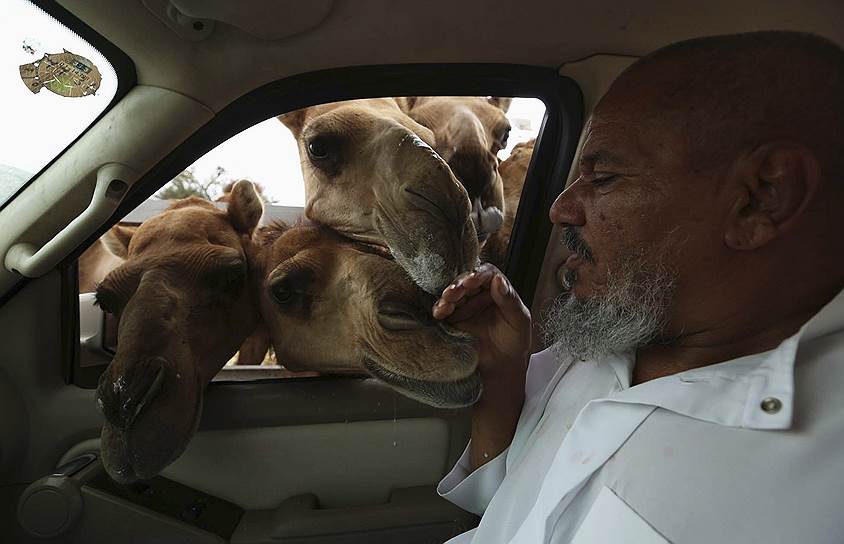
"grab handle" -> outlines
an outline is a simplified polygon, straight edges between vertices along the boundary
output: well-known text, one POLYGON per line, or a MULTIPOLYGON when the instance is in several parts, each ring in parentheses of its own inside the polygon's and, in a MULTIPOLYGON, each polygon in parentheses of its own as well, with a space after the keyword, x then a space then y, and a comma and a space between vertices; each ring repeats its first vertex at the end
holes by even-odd
POLYGON ((7 250, 4 262, 5 266, 9 271, 31 278, 38 277, 48 272, 71 250, 83 241, 98 227, 109 218, 120 203, 130 185, 135 179, 135 172, 125 165, 109 162, 98 169, 96 185, 91 202, 85 210, 49 241, 39 249, 35 245, 28 243, 17 243, 7 250))

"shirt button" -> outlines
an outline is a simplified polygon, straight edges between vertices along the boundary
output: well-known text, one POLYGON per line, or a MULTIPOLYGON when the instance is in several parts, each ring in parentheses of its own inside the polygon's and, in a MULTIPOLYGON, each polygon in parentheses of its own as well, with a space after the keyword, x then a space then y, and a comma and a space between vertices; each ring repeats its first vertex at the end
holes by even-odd
POLYGON ((769 414, 776 414, 781 410, 782 406, 782 402, 778 398, 772 397, 767 397, 761 401, 760 405, 763 411, 769 414))

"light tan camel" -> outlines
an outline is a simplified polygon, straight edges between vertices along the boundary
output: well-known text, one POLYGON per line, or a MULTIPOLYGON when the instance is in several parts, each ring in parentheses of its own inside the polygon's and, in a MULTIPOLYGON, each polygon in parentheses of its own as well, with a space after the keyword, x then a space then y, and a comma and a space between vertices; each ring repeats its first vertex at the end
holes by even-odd
POLYGON ((501 227, 506 212, 501 179, 499 174, 497 153, 506 146, 511 126, 505 114, 511 102, 512 98, 490 97, 427 96, 423 97, 404 97, 396 100, 410 117, 433 132, 435 141, 434 149, 447 163, 466 189, 472 205, 472 217, 481 241, 501 227))
POLYGON ((109 274, 97 287, 97 301, 104 310, 119 316, 117 352, 101 378, 96 394, 98 404, 105 417, 102 435, 103 463, 114 480, 126 482, 151 477, 181 454, 199 423, 204 387, 258 326, 260 317, 252 281, 250 255, 245 248, 263 213, 261 201, 250 182, 240 181, 233 189, 227 211, 218 210, 212 203, 194 197, 175 202, 168 210, 144 222, 133 234, 117 226, 112 231, 123 244, 125 262, 109 274))
POLYGON ((291 370, 310 370, 334 374, 367 373, 410 397, 431 405, 446 407, 468 406, 480 396, 480 381, 476 372, 477 356, 473 337, 431 317, 431 307, 435 299, 415 285, 383 249, 354 242, 320 226, 302 225, 291 227, 275 225, 260 228, 255 240, 260 248, 261 277, 258 282, 261 312, 280 360, 291 370))
POLYGON ((499 165, 499 171, 502 180, 505 212, 502 227, 497 231, 491 234, 483 246, 481 253, 482 260, 490 262, 501 268, 503 268, 515 218, 525 179, 534 150, 535 138, 514 146, 509 157, 499 165))
POLYGON ((433 151, 434 135, 405 114, 392 97, 325 104, 291 112, 278 117, 297 138, 305 186, 305 214, 308 219, 327 226, 354 240, 386 247, 417 284, 429 293, 439 294, 459 273, 476 267, 478 256, 477 233, 470 217, 470 202, 467 194, 446 163, 433 151))

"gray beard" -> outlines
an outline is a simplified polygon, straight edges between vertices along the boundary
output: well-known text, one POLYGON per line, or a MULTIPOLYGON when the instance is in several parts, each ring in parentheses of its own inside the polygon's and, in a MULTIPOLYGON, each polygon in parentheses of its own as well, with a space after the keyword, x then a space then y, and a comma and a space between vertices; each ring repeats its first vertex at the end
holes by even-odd
POLYGON ((676 273, 661 264, 648 263, 640 253, 607 276, 606 293, 593 296, 586 300, 579 300, 570 292, 565 292, 556 298, 547 312, 543 333, 546 345, 552 345, 558 361, 570 363, 576 361, 599 360, 613 353, 623 353, 662 339, 668 320, 669 309, 675 285, 676 273))

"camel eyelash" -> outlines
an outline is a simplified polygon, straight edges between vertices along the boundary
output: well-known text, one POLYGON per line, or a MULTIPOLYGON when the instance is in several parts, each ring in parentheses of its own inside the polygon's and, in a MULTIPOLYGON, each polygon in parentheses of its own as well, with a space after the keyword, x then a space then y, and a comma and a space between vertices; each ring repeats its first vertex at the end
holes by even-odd
POLYGON ((100 289, 99 284, 94 293, 94 305, 104 312, 111 314, 116 313, 110 308, 106 299, 108 298, 100 289))

